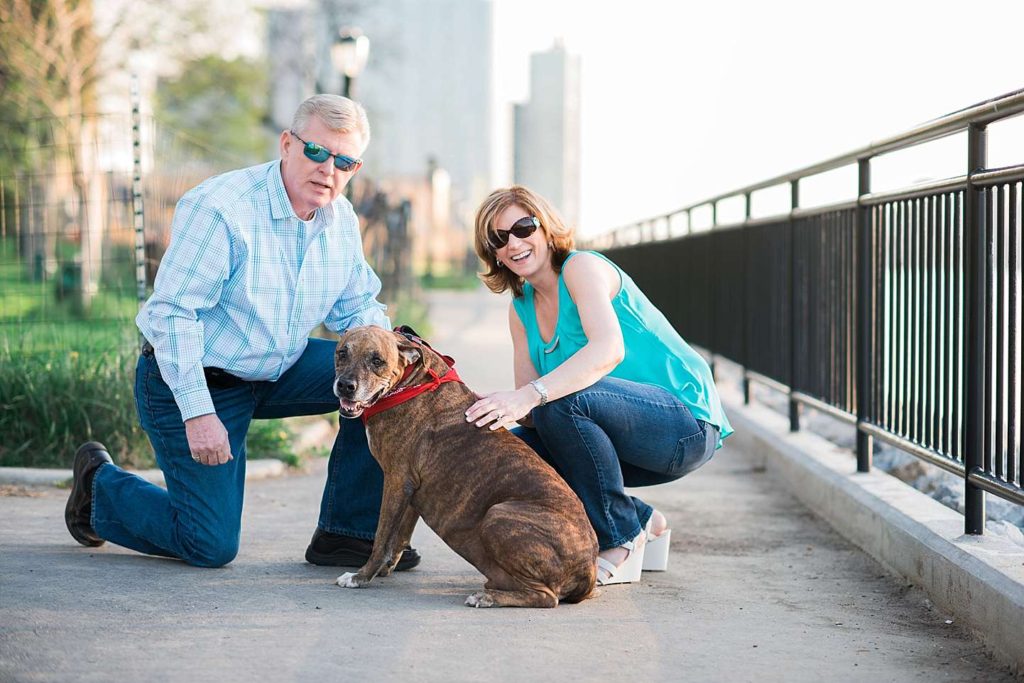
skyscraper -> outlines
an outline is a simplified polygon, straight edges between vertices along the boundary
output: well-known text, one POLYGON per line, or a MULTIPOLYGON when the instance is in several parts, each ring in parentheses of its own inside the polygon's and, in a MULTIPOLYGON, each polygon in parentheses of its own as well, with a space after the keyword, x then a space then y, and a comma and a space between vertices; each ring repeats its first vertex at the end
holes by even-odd
POLYGON ((493 10, 491 0, 377 0, 369 2, 342 0, 311 0, 306 6, 269 12, 269 53, 272 57, 272 115, 275 129, 287 127, 297 102, 315 92, 341 92, 341 81, 331 62, 330 49, 340 29, 357 27, 371 40, 370 59, 356 81, 353 97, 367 107, 373 139, 365 154, 362 177, 374 180, 381 188, 412 200, 411 230, 415 262, 463 267, 471 247, 473 212, 494 185, 492 141, 496 133, 492 86, 493 10))
POLYGON ((427 176, 429 158, 450 175, 453 201, 475 205, 491 188, 491 144, 494 121, 492 106, 492 9, 490 0, 381 0, 368 5, 359 15, 360 28, 373 40, 372 57, 359 84, 358 98, 367 106, 374 128, 374 142, 366 154, 374 175, 427 176))
POLYGON ((580 204, 580 58, 567 52, 563 44, 557 42, 550 50, 531 55, 530 82, 530 100, 516 106, 514 120, 514 178, 516 183, 528 186, 551 201, 570 225, 578 226, 580 204))

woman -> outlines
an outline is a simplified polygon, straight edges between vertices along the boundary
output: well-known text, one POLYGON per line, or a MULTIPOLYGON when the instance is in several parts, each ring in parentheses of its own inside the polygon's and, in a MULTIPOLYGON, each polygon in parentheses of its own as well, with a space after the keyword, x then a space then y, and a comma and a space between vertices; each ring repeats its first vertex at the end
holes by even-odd
POLYGON ((622 270, 599 253, 574 251, 574 233, 542 197, 522 186, 496 190, 483 202, 476 215, 475 249, 488 268, 481 278, 494 293, 513 292, 508 318, 513 345, 516 390, 485 395, 466 411, 467 420, 494 430, 519 422, 536 428, 514 430, 562 475, 582 501, 599 540, 598 580, 601 585, 638 581, 642 569, 665 570, 670 536, 664 516, 639 499, 627 495, 622 487, 652 485, 675 480, 705 464, 732 430, 723 411, 707 363, 690 348, 622 270))

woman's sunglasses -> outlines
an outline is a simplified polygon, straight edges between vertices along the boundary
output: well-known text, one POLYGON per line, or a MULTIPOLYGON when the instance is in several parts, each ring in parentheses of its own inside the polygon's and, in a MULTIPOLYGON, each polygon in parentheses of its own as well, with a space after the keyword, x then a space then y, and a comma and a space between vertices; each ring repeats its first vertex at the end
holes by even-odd
POLYGON ((347 172, 355 170, 361 162, 361 160, 344 155, 333 153, 321 145, 303 140, 296 132, 290 131, 298 140, 304 144, 303 151, 304 155, 309 159, 317 163, 322 163, 331 157, 334 157, 334 164, 340 171, 347 172))
POLYGON ((490 244, 495 251, 507 245, 510 234, 515 236, 520 239, 525 239, 532 235, 540 225, 539 219, 535 216, 526 216, 516 221, 508 230, 498 229, 494 230, 489 239, 490 244))

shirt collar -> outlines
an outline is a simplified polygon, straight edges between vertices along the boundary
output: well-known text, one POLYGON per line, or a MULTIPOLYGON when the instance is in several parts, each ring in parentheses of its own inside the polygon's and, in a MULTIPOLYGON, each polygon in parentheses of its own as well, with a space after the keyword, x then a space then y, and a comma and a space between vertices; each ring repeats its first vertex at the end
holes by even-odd
MULTIPOLYGON (((268 175, 268 188, 270 196, 272 219, 286 219, 290 218, 300 220, 296 214, 287 194, 281 173, 281 160, 271 163, 268 175)), ((333 222, 336 210, 333 202, 314 213, 313 220, 329 224, 333 222)), ((334 201, 344 201, 344 194, 334 201)))
POLYGON ((283 181, 281 173, 281 160, 270 164, 267 180, 268 180, 268 189, 270 197, 272 217, 276 219, 297 218, 288 197, 283 181))

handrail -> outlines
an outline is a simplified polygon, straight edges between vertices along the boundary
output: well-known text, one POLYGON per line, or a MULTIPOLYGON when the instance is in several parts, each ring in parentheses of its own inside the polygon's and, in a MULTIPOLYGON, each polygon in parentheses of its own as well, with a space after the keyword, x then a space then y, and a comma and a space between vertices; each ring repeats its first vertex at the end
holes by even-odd
POLYGON ((707 205, 713 206, 725 199, 749 194, 764 189, 796 181, 894 151, 939 139, 965 130, 971 124, 983 125, 1024 113, 1024 88, 975 104, 924 123, 902 133, 870 143, 866 146, 808 166, 721 194, 716 195, 672 211, 662 213, 621 226, 604 233, 609 235, 650 221, 663 219, 707 205))
POLYGON ((595 236, 591 248, 605 249, 646 288, 671 321, 694 335, 715 356, 736 361, 743 367, 744 402, 749 402, 751 380, 788 394, 790 431, 799 431, 801 404, 857 427, 857 471, 870 472, 875 439, 964 478, 965 533, 980 534, 985 530, 985 493, 1024 505, 1024 455, 1017 444, 1022 430, 1019 391, 1021 335, 1015 326, 1021 311, 1019 202, 1024 163, 994 169, 987 164, 987 124, 1024 113, 1023 89, 964 108, 849 153, 595 236), (967 144, 966 164, 961 174, 885 191, 871 190, 872 158, 964 130, 967 144), (800 179, 857 162, 856 198, 824 206, 800 206, 800 179), (789 183, 789 211, 752 219, 752 192, 789 183), (746 216, 738 222, 719 223, 718 202, 743 196, 746 216), (693 230, 693 210, 706 214, 710 207, 711 225, 693 230))

